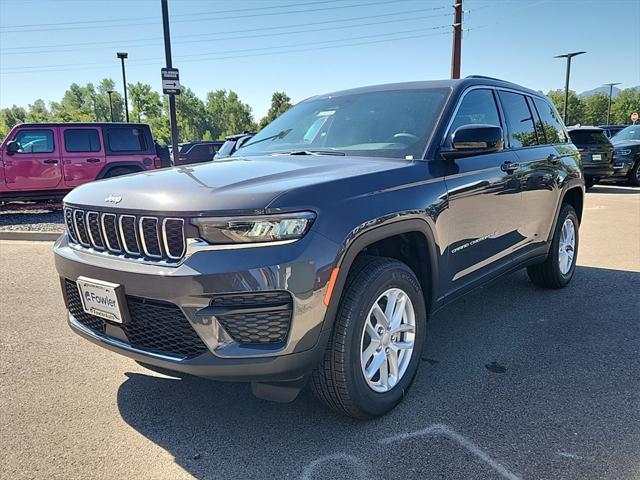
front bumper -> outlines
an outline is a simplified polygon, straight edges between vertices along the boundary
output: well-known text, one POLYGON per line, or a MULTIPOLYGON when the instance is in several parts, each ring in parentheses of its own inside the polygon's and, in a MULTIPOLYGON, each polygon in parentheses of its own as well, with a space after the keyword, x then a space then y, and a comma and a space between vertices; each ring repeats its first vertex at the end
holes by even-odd
MULTIPOLYGON (((69 313, 69 324, 74 331, 90 341, 139 361, 174 371, 215 379, 241 381, 284 381, 296 379, 312 370, 323 355, 328 335, 323 329, 326 311, 323 298, 339 246, 311 230, 302 240, 286 245, 230 250, 203 250, 194 253, 178 266, 171 266, 137 262, 69 245, 65 235, 54 246, 56 266, 64 288, 65 280, 75 282, 80 276, 122 285, 126 296, 176 305, 207 348, 202 354, 188 358, 137 348, 118 325, 107 323, 104 330, 92 330, 69 313), (202 312, 210 306, 210 300, 220 294, 283 291, 288 291, 292 298, 292 312, 289 330, 285 341, 274 345, 256 345, 239 343, 230 338, 215 316, 203 317, 202 312)), ((65 292, 65 301, 69 309, 69 300, 65 292)))

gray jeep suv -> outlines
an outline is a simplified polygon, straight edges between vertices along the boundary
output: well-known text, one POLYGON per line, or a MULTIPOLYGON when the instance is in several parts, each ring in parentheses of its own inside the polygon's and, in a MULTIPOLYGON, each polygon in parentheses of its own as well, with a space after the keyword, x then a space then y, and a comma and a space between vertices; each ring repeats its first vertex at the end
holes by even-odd
POLYGON ((340 413, 366 419, 390 411, 404 396, 420 363, 428 317, 446 303, 501 274, 526 267, 534 284, 555 289, 567 285, 575 272, 584 187, 580 157, 550 101, 538 93, 507 82, 485 77, 470 77, 462 80, 407 83, 361 88, 306 99, 271 123, 229 158, 210 163, 136 174, 80 186, 64 198, 67 233, 55 244, 55 259, 72 329, 86 339, 132 358, 148 367, 221 380, 251 382, 254 393, 263 398, 290 402, 308 381, 319 399, 340 413))

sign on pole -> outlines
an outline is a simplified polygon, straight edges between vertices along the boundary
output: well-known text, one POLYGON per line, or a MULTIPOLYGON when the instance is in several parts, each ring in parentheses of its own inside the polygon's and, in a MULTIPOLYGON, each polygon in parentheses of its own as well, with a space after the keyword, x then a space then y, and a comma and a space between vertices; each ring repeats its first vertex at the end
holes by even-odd
POLYGON ((161 68, 163 94, 176 95, 180 95, 180 88, 179 73, 178 69, 174 68, 161 68))
POLYGON ((637 112, 633 112, 630 117, 632 121, 635 124, 636 121, 638 120, 639 116, 637 112))

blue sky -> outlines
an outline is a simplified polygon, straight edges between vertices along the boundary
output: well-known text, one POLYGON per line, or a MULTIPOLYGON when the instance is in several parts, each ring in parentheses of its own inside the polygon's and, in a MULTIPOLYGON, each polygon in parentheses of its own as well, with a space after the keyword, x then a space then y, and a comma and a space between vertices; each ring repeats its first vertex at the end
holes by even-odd
MULTIPOLYGON (((210 0, 169 0, 174 66, 180 68, 181 81, 203 98, 210 89, 233 89, 252 107, 257 120, 266 113, 273 90, 285 90, 295 102, 314 94, 358 86, 411 80, 448 78, 450 71, 452 0, 210 0)), ((86 84, 110 76, 122 89, 120 65, 115 52, 128 51, 127 81, 148 83, 160 91, 160 69, 164 64, 160 0, 0 0, 0 108, 16 104, 25 106, 39 97, 47 101, 58 101, 70 83, 86 84)), ((461 75, 480 74, 500 77, 543 91, 564 86, 565 62, 552 56, 579 49, 589 52, 573 61, 571 88, 579 92, 610 82, 622 82, 621 88, 640 85, 640 1, 631 0, 464 0, 465 18, 461 75)))

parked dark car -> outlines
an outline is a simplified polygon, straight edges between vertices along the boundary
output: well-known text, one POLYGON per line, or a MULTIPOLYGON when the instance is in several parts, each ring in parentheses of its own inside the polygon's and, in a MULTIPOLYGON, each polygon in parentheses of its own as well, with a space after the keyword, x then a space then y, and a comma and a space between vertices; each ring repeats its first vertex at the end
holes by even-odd
POLYGON ((630 184, 636 186, 640 186, 640 125, 630 125, 616 135, 611 140, 614 147, 613 166, 614 169, 613 178, 617 178, 626 177, 630 184))
POLYGON ((199 141, 195 142, 179 143, 179 152, 177 165, 184 165, 212 161, 215 155, 225 142, 222 141, 199 141))
POLYGON ((598 125, 599 128, 602 128, 606 136, 610 139, 627 126, 625 125, 598 125))
POLYGON ((159 168, 163 166, 156 150, 156 146, 149 125, 126 123, 31 123, 15 125, 0 145, 0 201, 19 200, 45 200, 60 199, 73 188, 91 181, 159 168))
MULTIPOLYGON (((405 83, 361 88, 308 98, 281 115, 225 160, 96 182, 75 190, 64 199, 67 233, 54 244, 55 260, 72 330, 86 339, 150 367, 215 379, 250 382, 256 396, 281 401, 292 401, 308 381, 319 400, 339 412, 359 419, 382 415, 404 399, 422 359, 428 317, 454 299, 506 273, 525 267, 534 285, 556 289, 568 285, 575 272, 584 194, 580 157, 551 101, 539 93, 511 83, 481 76, 457 80, 405 83)), ((513 309, 515 321, 519 307, 506 297, 504 307, 513 309)))
POLYGON ((603 129, 596 127, 571 127, 568 130, 572 143, 577 147, 581 155, 586 187, 590 188, 600 180, 609 177, 614 173, 613 164, 613 145, 604 133, 603 129))
POLYGON ((245 132, 241 134, 237 134, 225 137, 225 141, 221 148, 218 151, 214 158, 216 160, 228 157, 234 154, 238 148, 239 148, 254 136, 255 136, 255 132, 245 132))

